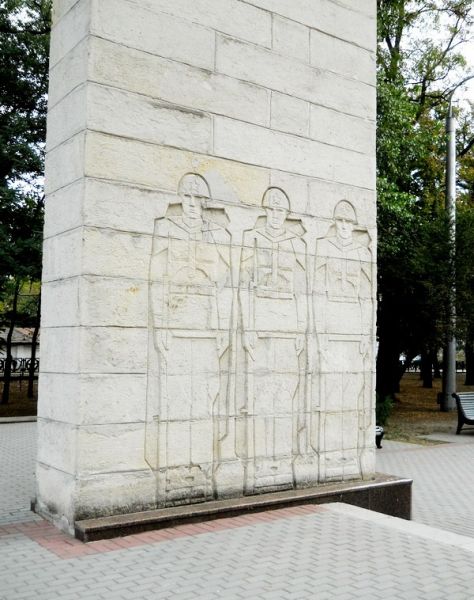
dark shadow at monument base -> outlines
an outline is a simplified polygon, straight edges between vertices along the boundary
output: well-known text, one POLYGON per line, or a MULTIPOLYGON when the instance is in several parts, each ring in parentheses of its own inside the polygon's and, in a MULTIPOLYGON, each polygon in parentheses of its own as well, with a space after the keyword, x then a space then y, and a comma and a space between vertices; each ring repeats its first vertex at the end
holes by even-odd
POLYGON ((306 504, 324 504, 334 502, 342 502, 400 518, 411 519, 411 496, 412 480, 381 474, 377 474, 374 480, 325 484, 312 488, 271 493, 183 506, 125 514, 79 521, 75 522, 75 537, 85 542, 122 536, 188 523, 192 523, 306 504))

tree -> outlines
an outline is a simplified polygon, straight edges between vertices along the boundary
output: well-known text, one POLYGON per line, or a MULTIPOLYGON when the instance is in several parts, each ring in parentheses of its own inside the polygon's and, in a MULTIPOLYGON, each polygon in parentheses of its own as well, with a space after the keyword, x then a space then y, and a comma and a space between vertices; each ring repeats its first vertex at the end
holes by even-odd
MULTIPOLYGON (((468 37, 473 15, 472 2, 467 0, 378 0, 379 34, 378 63, 378 212, 379 244, 378 261, 379 281, 377 389, 380 398, 396 393, 404 367, 399 362, 399 355, 404 352, 409 360, 420 353, 426 366, 424 385, 431 385, 431 363, 443 341, 443 335, 447 325, 447 309, 453 271, 446 260, 448 254, 444 200, 445 187, 444 174, 445 139, 444 126, 448 100, 462 74, 465 63, 461 47, 468 37)), ((467 159, 472 149, 474 128, 471 121, 465 120, 460 154, 467 159)))
POLYGON ((20 292, 25 281, 39 280, 41 271, 41 248, 43 209, 42 177, 43 173, 48 73, 48 60, 51 0, 1 0, 0 5, 0 251, 0 298, 6 307, 1 318, 9 324, 6 345, 6 362, 2 403, 8 402, 12 359, 11 352, 12 334, 20 316, 18 309, 20 292))

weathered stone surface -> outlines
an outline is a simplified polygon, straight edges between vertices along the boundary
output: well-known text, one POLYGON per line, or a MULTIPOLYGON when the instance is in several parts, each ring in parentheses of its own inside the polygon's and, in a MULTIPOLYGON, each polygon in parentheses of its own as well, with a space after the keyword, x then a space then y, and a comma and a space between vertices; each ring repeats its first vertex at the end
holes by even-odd
POLYGON ((67 95, 77 87, 86 82, 88 75, 88 52, 89 40, 87 37, 57 63, 55 67, 50 69, 50 76, 48 92, 48 104, 50 112, 58 102, 66 98, 67 95))
POLYGON ((223 115, 263 125, 269 125, 270 111, 269 102, 270 92, 264 88, 208 70, 194 68, 188 65, 176 62, 101 39, 91 38, 90 44, 93 55, 101 58, 91 62, 89 78, 97 83, 138 93, 156 100, 168 102, 176 106, 176 111, 181 107, 223 115))
POLYGON ((339 149, 300 137, 296 137, 275 131, 219 117, 214 120, 214 150, 216 154, 227 159, 241 161, 246 157, 249 162, 258 166, 288 171, 298 174, 313 177, 321 176, 322 178, 346 184, 369 188, 373 186, 375 175, 375 157, 339 149))
POLYGON ((309 40, 310 38, 310 29, 306 26, 296 22, 274 15, 273 18, 273 40, 272 49, 283 55, 287 55, 305 62, 309 62, 310 50, 309 40))
POLYGON ((53 26, 57 24, 57 23, 76 3, 81 0, 56 0, 53 4, 52 16, 53 18, 53 26))
POLYGON ((375 4, 365 0, 355 10, 349 2, 328 0, 100 0, 55 0, 46 167, 46 209, 43 282, 42 365, 39 412, 38 509, 72 531, 75 519, 314 486, 323 482, 374 478, 375 152, 374 136, 375 108, 375 4))
POLYGON ((358 79, 368 84, 375 85, 376 81, 376 75, 374 67, 375 59, 374 53, 316 30, 311 30, 311 62, 314 66, 328 70, 350 78, 358 79))
POLYGON ((365 0, 355 3, 350 0, 337 1, 331 0, 300 0, 296 2, 289 0, 248 0, 250 4, 286 17, 295 21, 339 38, 356 44, 373 51, 375 50, 376 38, 375 20, 376 8, 373 0, 365 0))
POLYGON ((50 53, 50 63, 52 67, 71 51, 80 41, 87 37, 89 33, 91 25, 91 18, 92 0, 82 0, 75 2, 65 0, 64 2, 56 3, 57 9, 52 13, 56 16, 58 11, 62 18, 58 22, 55 18, 54 34, 51 36, 50 53))
POLYGON ((358 152, 370 155, 372 154, 375 141, 375 131, 376 127, 375 122, 350 116, 333 111, 321 106, 311 105, 310 112, 310 135, 312 139, 358 152))
POLYGON ((206 27, 246 40, 253 43, 269 47, 271 46, 272 34, 271 28, 272 16, 269 12, 256 8, 249 4, 236 0, 221 0, 218 4, 213 0, 194 0, 190 2, 186 0, 175 0, 171 3, 167 0, 132 0, 137 4, 155 12, 162 12, 183 18, 206 27))
POLYGON ((286 95, 273 92, 271 106, 271 127, 276 130, 291 133, 302 136, 308 136, 309 124, 310 106, 308 102, 286 95))
POLYGON ((215 32, 211 29, 171 15, 150 10, 143 6, 141 2, 132 3, 127 0, 102 0, 93 4, 93 16, 91 24, 91 33, 105 39, 152 54, 210 70, 214 69, 215 47, 215 32))
POLYGON ((357 116, 368 118, 373 117, 375 112, 375 87, 353 79, 346 78, 329 71, 307 65, 293 58, 273 53, 269 50, 242 42, 233 38, 219 35, 217 41, 217 54, 216 67, 218 72, 305 100, 357 116))
POLYGON ((50 194, 66 186, 76 182, 84 176, 84 152, 85 148, 86 134, 82 132, 69 139, 46 155, 45 166, 45 190, 46 194, 50 194))

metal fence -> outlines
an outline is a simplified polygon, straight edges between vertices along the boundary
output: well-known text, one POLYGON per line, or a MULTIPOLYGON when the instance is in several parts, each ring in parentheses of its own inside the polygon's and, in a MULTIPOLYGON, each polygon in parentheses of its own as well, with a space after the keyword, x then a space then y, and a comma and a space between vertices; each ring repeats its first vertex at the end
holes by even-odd
MULTIPOLYGON (((31 359, 23 358, 17 358, 12 360, 12 365, 11 370, 12 378, 17 379, 27 379, 31 363, 31 359)), ((6 358, 0 358, 0 379, 1 381, 4 377, 6 361, 6 358)), ((34 364, 34 369, 35 377, 36 379, 39 371, 39 359, 35 359, 34 364)))

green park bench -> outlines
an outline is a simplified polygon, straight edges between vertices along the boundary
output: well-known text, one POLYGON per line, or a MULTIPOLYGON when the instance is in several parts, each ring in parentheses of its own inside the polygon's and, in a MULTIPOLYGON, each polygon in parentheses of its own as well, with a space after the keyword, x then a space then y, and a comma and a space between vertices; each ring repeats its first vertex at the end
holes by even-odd
POLYGON ((458 424, 456 432, 457 436, 461 431, 463 424, 474 425, 474 392, 465 392, 463 393, 453 393, 452 395, 456 400, 458 415, 458 424))

